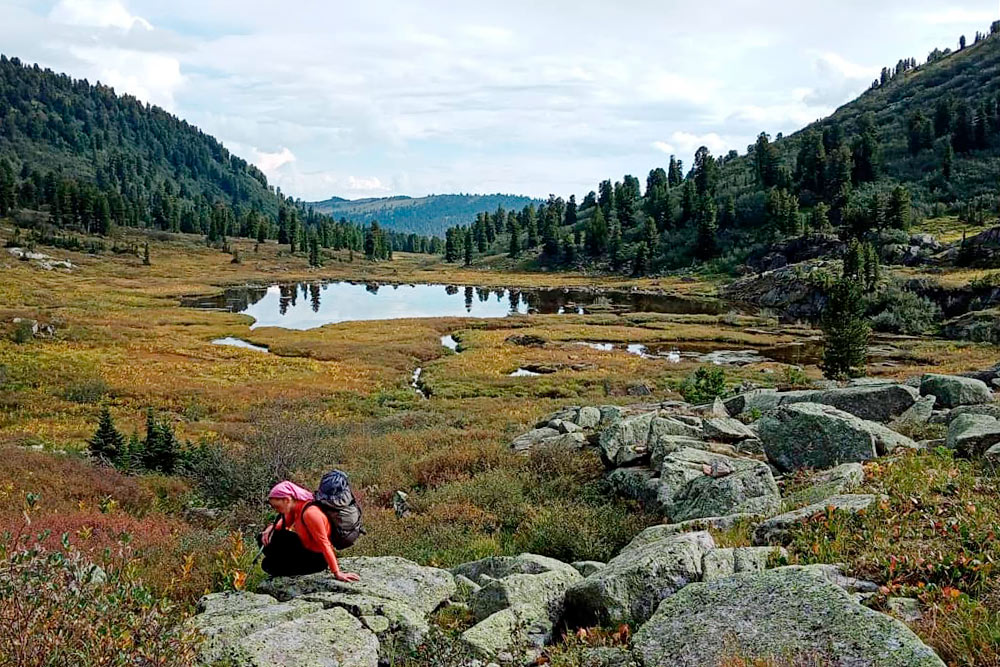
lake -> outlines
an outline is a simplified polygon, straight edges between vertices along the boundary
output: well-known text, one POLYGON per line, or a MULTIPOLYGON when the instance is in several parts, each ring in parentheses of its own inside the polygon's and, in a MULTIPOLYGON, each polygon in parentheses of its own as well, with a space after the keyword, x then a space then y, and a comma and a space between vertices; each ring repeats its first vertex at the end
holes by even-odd
POLYGON ((624 291, 601 291, 570 289, 524 289, 450 286, 431 284, 382 285, 344 282, 233 287, 218 295, 193 297, 183 300, 183 306, 220 309, 252 316, 255 321, 251 328, 270 327, 304 330, 338 322, 416 318, 463 317, 493 318, 516 314, 538 313, 543 314, 610 312, 647 312, 693 314, 721 314, 731 308, 721 301, 689 299, 675 296, 624 291))

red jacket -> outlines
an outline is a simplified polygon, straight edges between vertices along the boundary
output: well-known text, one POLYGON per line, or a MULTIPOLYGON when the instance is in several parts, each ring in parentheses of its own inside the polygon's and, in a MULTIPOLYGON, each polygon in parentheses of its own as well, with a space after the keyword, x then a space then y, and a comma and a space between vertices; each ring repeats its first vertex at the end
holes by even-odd
POLYGON ((301 500, 296 502, 291 512, 281 517, 277 525, 277 529, 289 529, 295 531, 305 548, 323 555, 330 570, 334 573, 340 572, 334 548, 329 540, 329 536, 331 528, 329 521, 323 511, 315 505, 311 505, 302 513, 308 502, 301 500))

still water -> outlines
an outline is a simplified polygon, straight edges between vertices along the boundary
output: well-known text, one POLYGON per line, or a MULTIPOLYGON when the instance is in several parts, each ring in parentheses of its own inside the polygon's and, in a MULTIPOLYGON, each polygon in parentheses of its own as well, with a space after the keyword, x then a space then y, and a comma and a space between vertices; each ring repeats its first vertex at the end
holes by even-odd
POLYGON ((688 299, 666 295, 640 294, 622 291, 595 291, 564 289, 542 289, 524 290, 505 288, 460 287, 429 284, 387 285, 333 282, 232 288, 219 295, 186 299, 184 305, 196 307, 219 308, 252 316, 256 320, 251 327, 276 327, 304 330, 338 322, 414 318, 465 317, 489 318, 529 312, 545 314, 602 312, 606 311, 699 314, 720 314, 729 308, 719 301, 688 299))

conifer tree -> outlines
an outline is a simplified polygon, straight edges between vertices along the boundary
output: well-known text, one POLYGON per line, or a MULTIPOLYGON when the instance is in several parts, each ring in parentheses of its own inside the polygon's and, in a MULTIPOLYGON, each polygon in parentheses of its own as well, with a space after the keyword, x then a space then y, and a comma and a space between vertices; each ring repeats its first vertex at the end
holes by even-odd
POLYGON ((319 240, 316 234, 312 233, 309 239, 309 265, 313 267, 318 267, 322 266, 322 259, 319 244, 319 240))
POLYGON ((863 286, 857 281, 845 275, 831 283, 827 289, 827 302, 822 315, 822 328, 824 335, 824 351, 822 368, 827 378, 838 380, 864 376, 867 359, 867 351, 870 334, 870 327, 865 317, 865 308, 863 296, 863 286))
POLYGON ((148 242, 144 242, 143 265, 147 266, 151 265, 150 255, 149 244, 148 242))
POLYGON ((646 275, 648 271, 649 265, 650 249, 648 244, 644 240, 638 247, 633 262, 633 267, 632 276, 639 277, 646 275))
POLYGON ((519 257, 521 251, 520 244, 520 230, 516 218, 510 221, 509 230, 510 242, 509 240, 508 256, 513 259, 515 259, 519 257))
POLYGON ((473 261, 473 239, 471 230, 466 230, 464 240, 464 262, 465 266, 471 266, 473 261))
POLYGON ((695 253, 698 258, 704 260, 714 257, 717 253, 717 241, 716 206, 713 198, 706 197, 700 203, 696 223, 697 236, 695 253))
POLYGON ((125 440, 114 424, 109 407, 105 405, 101 410, 98 428, 88 443, 89 452, 94 457, 107 463, 114 463, 126 446, 125 440))
POLYGON ((180 446, 170 425, 164 421, 157 420, 151 407, 147 410, 146 429, 146 436, 142 444, 142 466, 147 470, 171 474, 174 470, 180 454, 180 446))
POLYGON ((600 207, 595 207, 594 211, 587 223, 586 246, 587 253, 592 257, 596 258, 604 255, 607 249, 609 234, 609 230, 602 211, 600 207))

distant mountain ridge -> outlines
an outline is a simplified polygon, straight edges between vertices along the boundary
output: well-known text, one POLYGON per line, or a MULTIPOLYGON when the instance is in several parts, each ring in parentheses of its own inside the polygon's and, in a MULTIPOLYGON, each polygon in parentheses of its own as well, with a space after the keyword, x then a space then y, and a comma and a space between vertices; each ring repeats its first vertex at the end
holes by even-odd
POLYGON ((377 221, 382 225, 395 231, 429 235, 443 236, 446 229, 455 225, 466 223, 482 210, 495 211, 500 207, 506 210, 519 210, 530 204, 539 204, 543 202, 524 195, 498 194, 450 194, 419 197, 399 196, 350 200, 338 197, 306 204, 318 212, 328 214, 336 218, 343 217, 362 223, 377 221))

